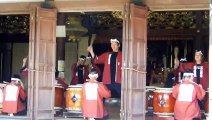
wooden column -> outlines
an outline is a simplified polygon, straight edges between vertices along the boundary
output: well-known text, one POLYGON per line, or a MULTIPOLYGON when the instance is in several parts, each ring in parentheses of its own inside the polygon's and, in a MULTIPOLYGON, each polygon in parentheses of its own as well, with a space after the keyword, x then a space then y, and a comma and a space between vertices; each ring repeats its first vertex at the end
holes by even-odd
POLYGON ((212 104, 212 94, 210 94, 212 89, 211 90, 212 86, 212 80, 211 82, 212 76, 211 77, 212 73, 212 63, 211 65, 212 61, 212 54, 211 56, 212 50, 212 46, 211 48, 212 44, 212 0, 210 0, 210 6, 209 21, 209 54, 210 52, 209 57, 209 116, 208 120, 212 118, 212 116, 211 118, 212 114, 211 110, 212 112, 212 107, 211 102, 212 104))
POLYGON ((196 22, 196 26, 197 24, 196 29, 197 27, 196 32, 196 34, 194 42, 194 50, 199 49, 203 49, 203 42, 200 41, 204 41, 201 39, 203 38, 202 33, 203 29, 202 31, 202 19, 199 19, 203 17, 202 16, 201 11, 197 11, 196 14, 196 19, 197 17, 196 22))
MULTIPOLYGON (((65 60, 65 38, 63 37, 58 37, 56 38, 57 44, 57 53, 56 57, 57 55, 57 60, 55 61, 61 60, 65 60)), ((65 15, 62 13, 58 13, 57 25, 65 25, 65 15)))

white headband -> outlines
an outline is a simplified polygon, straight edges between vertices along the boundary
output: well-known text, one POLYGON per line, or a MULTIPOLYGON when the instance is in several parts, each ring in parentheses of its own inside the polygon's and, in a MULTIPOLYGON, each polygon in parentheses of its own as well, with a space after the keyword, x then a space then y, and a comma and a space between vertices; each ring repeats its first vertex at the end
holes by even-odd
POLYGON ((194 53, 198 53, 202 55, 203 55, 202 51, 201 50, 199 51, 195 50, 197 51, 194 53))
POLYGON ((193 76, 195 74, 191 73, 184 73, 183 76, 193 76))
POLYGON ((116 39, 110 39, 111 44, 112 42, 116 42, 119 43, 118 39, 114 38, 116 39))
POLYGON ((11 78, 12 81, 22 81, 18 78, 11 78))
POLYGON ((86 60, 86 58, 79 58, 80 61, 82 61, 86 60))
POLYGON ((89 74, 88 76, 90 79, 93 78, 98 78, 98 74, 89 74))

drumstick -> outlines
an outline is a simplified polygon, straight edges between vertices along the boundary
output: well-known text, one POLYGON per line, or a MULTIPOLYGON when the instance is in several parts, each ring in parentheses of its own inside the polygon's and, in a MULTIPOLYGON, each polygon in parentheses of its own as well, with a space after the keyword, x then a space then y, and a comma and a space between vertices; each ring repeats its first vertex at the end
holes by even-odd
POLYGON ((96 34, 92 34, 90 45, 91 46, 92 46, 94 41, 96 37, 96 34))
MULTIPOLYGON (((92 47, 94 41, 96 37, 96 34, 92 34, 91 41, 89 47, 92 47)), ((90 61, 90 67, 88 68, 92 69, 93 68, 93 64, 91 58, 90 61)), ((90 58, 90 57, 89 56, 89 58, 90 58)))
POLYGON ((174 49, 174 56, 177 61, 178 59, 179 48, 176 46, 174 49))
MULTIPOLYGON (((174 52, 175 60, 178 61, 178 57, 179 49, 177 46, 174 48, 174 52)), ((178 82, 181 82, 181 72, 179 72, 178 75, 178 82)))

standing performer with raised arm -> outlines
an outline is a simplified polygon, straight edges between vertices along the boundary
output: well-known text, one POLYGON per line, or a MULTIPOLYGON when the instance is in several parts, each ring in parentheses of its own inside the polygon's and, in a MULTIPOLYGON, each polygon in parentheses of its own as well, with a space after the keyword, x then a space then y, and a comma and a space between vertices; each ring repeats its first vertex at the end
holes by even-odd
POLYGON ((119 49, 120 47, 120 43, 118 39, 110 39, 111 44, 112 52, 107 52, 99 56, 96 56, 93 50, 93 47, 91 46, 89 46, 87 50, 89 51, 93 59, 95 64, 104 64, 103 78, 102 80, 105 85, 111 90, 112 93, 114 91, 116 95, 118 95, 119 98, 121 95, 121 75, 122 57, 122 53, 119 49))

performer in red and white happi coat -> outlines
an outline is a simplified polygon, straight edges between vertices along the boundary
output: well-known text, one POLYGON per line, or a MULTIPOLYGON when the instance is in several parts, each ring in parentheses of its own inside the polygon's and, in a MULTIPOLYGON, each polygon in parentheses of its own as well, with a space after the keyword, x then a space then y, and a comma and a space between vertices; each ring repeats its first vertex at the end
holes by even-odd
POLYGON ((86 56, 82 55, 81 55, 78 60, 77 63, 75 63, 73 64, 71 69, 72 73, 72 79, 70 84, 73 85, 79 84, 83 84, 88 77, 89 70, 89 66, 85 64, 86 60, 86 56))
POLYGON ((103 82, 112 92, 112 90, 116 92, 116 93, 120 98, 121 92, 121 76, 122 58, 122 53, 123 52, 119 51, 120 46, 120 42, 116 39, 112 39, 110 40, 111 44, 111 47, 113 51, 111 52, 107 52, 99 56, 95 56, 92 45, 91 47, 90 45, 87 50, 89 51, 93 59, 95 64, 104 64, 103 78, 103 82))
POLYGON ((199 108, 198 100, 202 100, 204 97, 206 93, 201 84, 199 86, 197 83, 193 82, 193 70, 186 69, 184 72, 182 81, 181 83, 174 86, 172 95, 176 99, 174 107, 174 111, 175 119, 178 120, 192 120, 195 118, 201 119, 200 106, 199 108))
POLYGON ((84 83, 82 89, 82 109, 83 117, 85 117, 89 119, 90 120, 94 120, 96 118, 103 118, 103 117, 108 115, 108 114, 104 106, 103 102, 103 98, 109 98, 111 96, 111 92, 109 91, 105 85, 97 81, 98 75, 97 71, 94 69, 92 69, 89 75, 90 80, 89 78, 87 81, 89 82, 84 83))
POLYGON ((26 93, 24 91, 23 84, 20 79, 19 75, 17 75, 15 74, 11 79, 11 83, 7 84, 4 89, 3 96, 3 109, 2 111, 11 115, 13 115, 14 114, 22 111, 25 110, 25 107, 23 103, 21 102, 24 101, 26 98, 26 93))
POLYGON ((197 51, 196 49, 195 56, 195 62, 183 63, 182 62, 180 66, 178 62, 177 65, 178 67, 179 65, 178 72, 182 72, 186 69, 192 69, 194 74, 194 80, 197 84, 201 84, 206 91, 209 86, 209 66, 208 62, 204 62, 203 59, 203 55, 202 51, 197 51))

